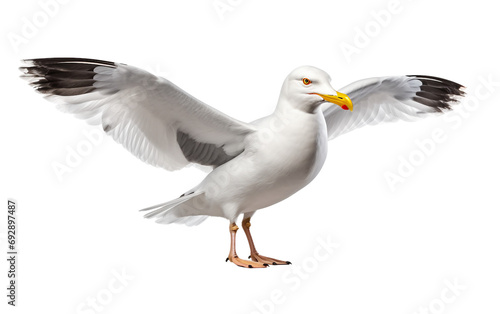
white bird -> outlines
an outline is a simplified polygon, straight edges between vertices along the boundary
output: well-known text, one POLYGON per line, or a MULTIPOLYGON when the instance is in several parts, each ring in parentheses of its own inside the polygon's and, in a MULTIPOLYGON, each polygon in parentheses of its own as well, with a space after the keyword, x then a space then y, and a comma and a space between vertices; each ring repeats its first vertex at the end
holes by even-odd
POLYGON ((158 223, 179 223, 196 226, 212 215, 228 218, 231 240, 230 251, 227 259, 240 267, 259 268, 275 265, 289 264, 289 262, 260 255, 255 248, 250 232, 250 219, 257 210, 268 207, 287 198, 307 185, 320 171, 326 158, 328 140, 355 129, 388 121, 403 120, 411 121, 447 110, 464 93, 460 84, 436 77, 417 75, 383 77, 360 80, 341 89, 342 93, 332 88, 328 74, 313 66, 302 66, 292 71, 284 81, 275 111, 270 115, 250 123, 245 123, 232 118, 203 103, 164 78, 158 77, 138 68, 121 63, 79 58, 46 58, 24 60, 23 75, 37 91, 46 94, 45 98, 57 104, 59 109, 91 123, 101 125, 103 130, 144 162, 170 170, 178 170, 192 163, 214 168, 203 181, 174 200, 144 209, 150 212, 144 217, 155 218, 158 223), (243 214, 242 225, 250 246, 250 261, 239 258, 235 250, 236 219, 243 214))

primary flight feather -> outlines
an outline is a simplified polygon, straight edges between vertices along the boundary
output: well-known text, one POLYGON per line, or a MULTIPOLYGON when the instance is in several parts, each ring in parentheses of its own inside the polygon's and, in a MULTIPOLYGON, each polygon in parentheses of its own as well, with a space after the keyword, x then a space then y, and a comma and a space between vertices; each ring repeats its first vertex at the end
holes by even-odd
POLYGON ((230 252, 227 259, 239 266, 251 268, 259 268, 290 263, 261 255, 256 250, 250 232, 250 219, 256 211, 282 201, 307 185, 319 173, 326 158, 328 140, 363 126, 398 120, 410 121, 448 110, 464 93, 461 85, 451 81, 431 76, 415 75, 370 78, 353 83, 337 91, 331 88, 329 75, 316 67, 305 66, 293 70, 284 81, 275 111, 270 115, 249 123, 234 119, 196 99, 166 79, 151 74, 141 69, 121 63, 79 58, 46 58, 23 60, 22 75, 33 87, 61 110, 101 126, 103 130, 144 162, 170 170, 178 170, 192 163, 214 168, 203 181, 176 199, 144 209, 148 218, 155 218, 158 223, 182 223, 188 225, 197 225, 211 215, 228 218, 231 238, 230 252), (243 214, 242 225, 250 246, 250 260, 241 259, 236 255, 235 240, 237 228, 236 219, 243 214))

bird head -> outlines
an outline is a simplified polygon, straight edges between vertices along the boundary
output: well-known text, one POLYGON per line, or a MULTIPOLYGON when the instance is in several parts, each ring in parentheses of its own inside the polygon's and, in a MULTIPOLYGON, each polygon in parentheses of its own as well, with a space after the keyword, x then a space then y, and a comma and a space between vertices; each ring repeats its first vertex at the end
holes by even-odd
POLYGON ((290 73, 285 80, 282 87, 280 97, 280 103, 282 102, 297 109, 307 112, 312 113, 324 102, 330 102, 339 106, 343 109, 353 111, 353 105, 351 99, 346 95, 335 90, 330 84, 330 76, 322 70, 311 66, 301 66, 290 73))

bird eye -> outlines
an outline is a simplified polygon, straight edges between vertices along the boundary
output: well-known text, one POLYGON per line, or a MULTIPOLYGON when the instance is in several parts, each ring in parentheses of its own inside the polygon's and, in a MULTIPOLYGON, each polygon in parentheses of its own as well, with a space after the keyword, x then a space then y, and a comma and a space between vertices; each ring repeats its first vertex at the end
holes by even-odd
POLYGON ((312 82, 311 80, 307 78, 303 78, 302 81, 304 85, 308 85, 312 83, 312 82))

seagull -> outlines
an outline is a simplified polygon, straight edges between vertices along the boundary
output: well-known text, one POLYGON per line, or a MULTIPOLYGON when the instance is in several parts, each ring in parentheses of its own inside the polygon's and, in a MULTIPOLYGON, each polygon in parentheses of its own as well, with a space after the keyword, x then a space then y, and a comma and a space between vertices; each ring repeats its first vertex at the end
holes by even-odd
POLYGON ((250 220, 257 210, 269 207, 289 197, 309 184, 320 171, 327 157, 328 141, 346 133, 364 126, 399 120, 412 121, 447 111, 465 94, 463 86, 450 80, 424 75, 411 75, 368 78, 353 83, 337 91, 330 85, 331 77, 324 71, 312 66, 302 66, 293 70, 284 80, 275 110, 272 114, 248 123, 230 117, 192 96, 168 80, 127 64, 92 59, 74 58, 39 58, 22 60, 21 77, 61 110, 94 125, 100 125, 104 131, 143 162, 172 171, 194 164, 207 167, 211 170, 201 182, 176 199, 144 209, 146 218, 155 218, 156 222, 164 224, 177 223, 193 226, 201 223, 209 216, 223 217, 229 220, 230 248, 226 261, 248 268, 264 268, 270 265, 287 265, 291 262, 261 255, 257 251, 250 232, 250 220), (243 214, 241 225, 249 243, 250 255, 248 260, 237 256, 235 243, 238 226, 235 221, 243 214))

